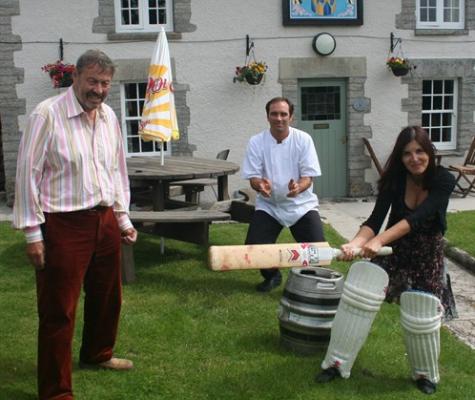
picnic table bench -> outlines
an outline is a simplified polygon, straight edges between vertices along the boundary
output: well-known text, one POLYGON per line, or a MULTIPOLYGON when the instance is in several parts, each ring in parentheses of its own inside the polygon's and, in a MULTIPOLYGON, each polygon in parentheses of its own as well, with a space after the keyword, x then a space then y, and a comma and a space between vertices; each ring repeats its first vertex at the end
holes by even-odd
MULTIPOLYGON (((171 210, 169 211, 131 211, 129 217, 138 230, 152 233, 162 237, 171 238, 201 245, 208 246, 209 242, 209 224, 213 221, 221 221, 231 219, 231 214, 213 210, 171 210)), ((132 282, 135 278, 135 265, 133 253, 133 246, 128 246, 124 245, 122 248, 122 268, 123 280, 125 283, 132 282)))
MULTIPOLYGON (((131 211, 128 215, 138 230, 152 233, 162 237, 170 238, 197 244, 205 246, 209 246, 209 225, 214 221, 219 221, 232 220, 245 223, 249 222, 254 210, 254 205, 245 201, 226 200, 217 202, 208 210, 177 210, 155 211, 131 211)), ((135 280, 135 265, 133 253, 133 246, 122 245, 122 274, 124 283, 128 283, 135 280)))

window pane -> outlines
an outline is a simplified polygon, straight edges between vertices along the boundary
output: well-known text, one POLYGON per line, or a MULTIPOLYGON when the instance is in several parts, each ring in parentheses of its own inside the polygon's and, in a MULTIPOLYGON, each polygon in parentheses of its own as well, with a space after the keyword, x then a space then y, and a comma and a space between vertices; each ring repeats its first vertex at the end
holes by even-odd
POLYGON ((157 12, 156 10, 150 10, 149 13, 149 24, 154 25, 158 23, 157 12))
POLYGON ((443 81, 439 80, 434 80, 433 83, 433 93, 436 94, 440 94, 442 93, 443 85, 443 81))
POLYGON ((451 128, 443 128, 442 131, 442 141, 445 142, 450 142, 451 140, 451 128))
POLYGON ((454 92, 454 81, 452 80, 446 80, 444 81, 444 85, 445 93, 448 94, 453 94, 454 92))
POLYGON ((447 110, 452 110, 453 108, 453 96, 445 96, 444 99, 444 109, 447 110))
POLYGON ((165 8, 166 6, 166 0, 158 0, 159 2, 159 7, 165 8))
POLYGON ((430 137, 431 135, 431 140, 434 142, 440 142, 441 140, 441 132, 440 128, 434 129, 436 128, 433 128, 429 131, 431 131, 430 137))
POLYGON ((122 11, 122 24, 125 25, 129 25, 130 23, 130 18, 129 13, 126 9, 126 11, 122 11))
POLYGON ((128 117, 133 116, 138 116, 137 102, 135 101, 130 101, 126 102, 126 114, 128 117))
POLYGON ((428 10, 428 17, 427 21, 434 22, 436 21, 436 9, 432 9, 432 8, 428 10))
POLYGON ((131 20, 133 25, 135 25, 139 24, 139 14, 138 10, 134 10, 136 9, 132 10, 131 11, 131 20))
POLYGON ((441 114, 437 113, 433 113, 435 114, 432 114, 432 127, 440 127, 441 125, 441 114))
POLYGON ((429 6, 433 8, 435 8, 437 5, 437 0, 429 0, 429 6))
POLYGON ((420 2, 420 6, 423 7, 427 7, 427 0, 421 0, 420 2))
POLYGON ((167 23, 166 14, 166 10, 162 9, 160 9, 159 12, 159 24, 165 24, 167 23))
POLYGON ((136 94, 136 84, 124 84, 125 94, 126 99, 133 99, 137 97, 136 94))
POLYGON ((122 0, 121 3, 121 7, 124 8, 128 8, 129 6, 129 0, 122 0))
POLYGON ((157 0, 149 0, 148 5, 149 3, 149 8, 156 8, 157 6, 157 0))
POLYGON ((137 8, 139 7, 138 2, 138 0, 130 0, 131 4, 132 9, 133 8, 137 8))
POLYGON ((445 126, 451 126, 452 118, 452 114, 450 113, 444 113, 442 116, 442 125, 445 126))
POLYGON ((442 101, 443 97, 441 96, 434 96, 433 99, 433 109, 436 110, 441 110, 442 108, 442 101))

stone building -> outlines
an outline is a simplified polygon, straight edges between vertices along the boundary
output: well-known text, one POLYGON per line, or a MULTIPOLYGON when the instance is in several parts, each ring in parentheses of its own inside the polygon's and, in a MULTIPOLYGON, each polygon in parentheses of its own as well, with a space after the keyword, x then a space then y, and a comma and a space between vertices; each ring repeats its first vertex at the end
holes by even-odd
MULTIPOLYGON (((445 9, 443 0, 369 0, 337 1, 338 10, 327 7, 320 16, 313 0, 223 2, 214 0, 89 0, 70 2, 55 0, 3 0, 0 6, 0 189, 12 200, 18 144, 29 113, 43 99, 58 93, 41 67, 62 57, 65 62, 74 63, 79 55, 88 48, 98 48, 106 52, 119 66, 108 101, 120 118, 128 154, 158 155, 158 151, 136 137, 139 114, 137 110, 144 93, 148 67, 160 23, 166 28, 172 58, 176 103, 181 134, 180 141, 168 143, 166 155, 190 155, 212 158, 222 149, 231 149, 229 160, 241 163, 249 137, 267 127, 264 105, 271 97, 285 95, 296 104, 294 125, 309 132, 314 139, 324 174, 317 182, 316 189, 321 197, 347 197, 371 195, 378 175, 361 139, 367 137, 383 163, 400 129, 411 124, 421 124, 428 129, 437 148, 461 159, 475 133, 475 0, 457 0, 445 9), (236 66, 242 66, 249 60, 265 61, 268 67, 264 81, 257 85, 233 81, 236 66), (412 68, 406 76, 396 77, 387 67, 386 60, 393 56, 408 59, 412 68)), ((238 174, 230 178, 231 190, 246 186, 238 174)), ((444 163, 453 159, 444 157, 444 163)))

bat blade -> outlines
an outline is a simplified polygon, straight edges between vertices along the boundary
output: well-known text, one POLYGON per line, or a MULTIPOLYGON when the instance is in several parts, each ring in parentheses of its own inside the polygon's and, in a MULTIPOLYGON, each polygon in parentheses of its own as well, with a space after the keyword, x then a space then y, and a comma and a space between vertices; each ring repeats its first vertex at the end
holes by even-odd
MULTIPOLYGON (((285 268, 299 267, 322 266, 329 265, 333 259, 338 258, 342 252, 338 249, 331 248, 327 242, 312 242, 310 243, 263 244, 257 245, 245 245, 211 246, 209 249, 209 268, 215 271, 254 269, 285 268)), ((382 247, 377 255, 387 255, 392 254, 392 247, 382 247)), ((355 256, 359 254, 360 249, 355 249, 355 256)))
POLYGON ((209 250, 209 266, 211 270, 220 271, 246 269, 259 269, 278 268, 301 267, 321 265, 329 265, 334 257, 334 252, 327 242, 315 242, 311 243, 266 244, 256 245, 216 246, 211 246, 209 250))

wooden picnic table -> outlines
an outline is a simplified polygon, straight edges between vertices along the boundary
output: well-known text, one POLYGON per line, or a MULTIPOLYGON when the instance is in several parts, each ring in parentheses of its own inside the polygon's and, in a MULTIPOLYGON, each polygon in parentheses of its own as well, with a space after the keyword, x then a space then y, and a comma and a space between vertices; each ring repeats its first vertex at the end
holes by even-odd
POLYGON ((131 181, 135 181, 144 182, 152 186, 152 191, 151 198, 154 211, 163 211, 166 207, 166 203, 169 199, 169 192, 170 186, 174 181, 178 181, 190 179, 213 178, 217 178, 218 192, 218 201, 226 200, 230 199, 228 191, 228 175, 236 173, 239 169, 238 165, 228 161, 216 159, 207 159, 191 157, 165 157, 163 166, 159 157, 138 156, 128 158, 127 161, 128 174, 131 181))

